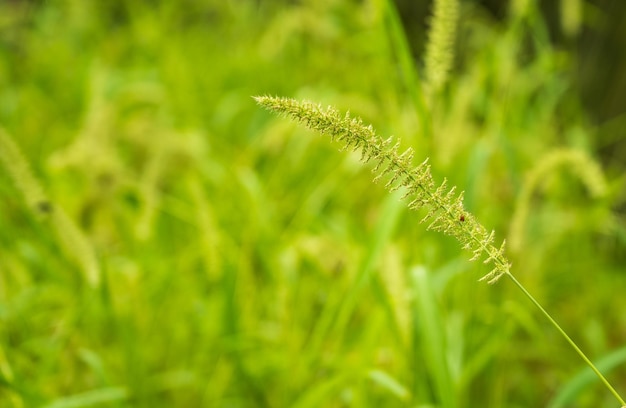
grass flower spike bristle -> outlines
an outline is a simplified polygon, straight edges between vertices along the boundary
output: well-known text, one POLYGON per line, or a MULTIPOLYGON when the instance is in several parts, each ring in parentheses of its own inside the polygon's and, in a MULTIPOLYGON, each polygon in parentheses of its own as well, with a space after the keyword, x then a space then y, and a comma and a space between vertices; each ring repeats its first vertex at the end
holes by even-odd
POLYGON ((463 208, 463 193, 456 193, 456 187, 448 187, 445 179, 439 186, 433 179, 427 159, 417 166, 413 166, 413 149, 399 151, 400 144, 391 138, 382 139, 377 136, 371 125, 367 126, 362 123, 361 119, 352 117, 348 114, 343 115, 332 107, 324 108, 317 104, 287 98, 263 96, 254 98, 263 107, 301 122, 311 129, 327 135, 333 140, 344 143, 346 147, 360 152, 363 161, 374 163, 375 182, 385 177, 386 181, 385 187, 392 191, 402 188, 406 191, 403 197, 408 201, 408 207, 414 210, 425 208, 427 213, 422 222, 429 222, 428 229, 444 233, 457 239, 465 249, 472 253, 472 260, 482 259, 492 266, 492 270, 480 279, 493 283, 509 271, 510 265, 504 254, 504 242, 498 247, 494 246, 495 232, 489 231, 477 221, 475 217, 463 208))

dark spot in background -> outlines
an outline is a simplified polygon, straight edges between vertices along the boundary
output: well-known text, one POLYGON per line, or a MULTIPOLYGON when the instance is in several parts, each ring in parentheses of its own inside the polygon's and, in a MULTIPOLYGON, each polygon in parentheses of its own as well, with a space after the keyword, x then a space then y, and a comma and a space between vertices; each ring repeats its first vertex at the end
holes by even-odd
POLYGON ((53 209, 53 208, 52 204, 48 201, 41 201, 36 204, 37 210, 41 212, 42 213, 47 214, 52 213, 53 209))

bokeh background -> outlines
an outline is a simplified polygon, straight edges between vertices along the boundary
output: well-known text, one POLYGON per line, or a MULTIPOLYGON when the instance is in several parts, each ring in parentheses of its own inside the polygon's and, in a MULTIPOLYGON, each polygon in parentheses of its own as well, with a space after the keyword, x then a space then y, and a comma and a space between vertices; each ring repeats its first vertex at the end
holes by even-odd
POLYGON ((490 269, 470 258, 453 239, 425 230, 420 213, 408 211, 398 197, 371 183, 370 166, 360 164, 358 154, 337 151, 338 146, 258 107, 251 95, 281 95, 330 104, 371 122, 381 136, 394 135, 416 151, 417 160, 429 157, 436 178, 465 191, 466 205, 500 240, 507 239, 514 273, 601 368, 619 392, 626 394, 626 24, 626 7, 620 0, 562 0, 460 1, 453 67, 445 87, 435 95, 426 94, 422 72, 432 10, 432 1, 348 0, 23 1, 0 1, 0 389, 0 407, 523 407, 618 407, 614 398, 513 284, 505 279, 491 286, 476 281, 490 269))

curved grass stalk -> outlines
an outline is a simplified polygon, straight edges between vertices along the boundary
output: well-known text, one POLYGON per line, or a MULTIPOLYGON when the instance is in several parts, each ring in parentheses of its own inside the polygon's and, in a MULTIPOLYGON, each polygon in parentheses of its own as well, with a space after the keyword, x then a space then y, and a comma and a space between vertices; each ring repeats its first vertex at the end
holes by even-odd
POLYGON ((581 151, 570 149, 558 149, 549 153, 539 161, 537 165, 529 172, 523 184, 515 207, 515 211, 512 218, 508 241, 510 250, 519 254, 525 247, 525 228, 530 214, 533 195, 545 181, 547 177, 562 168, 566 168, 581 181, 593 198, 600 198, 606 195, 608 190, 607 182, 598 164, 591 158, 581 151))
POLYGON ((465 249, 472 252, 471 260, 483 259, 484 263, 491 264, 492 270, 479 280, 493 284, 504 275, 509 277, 541 312, 591 368, 620 403, 626 407, 626 403, 596 367, 559 325, 510 272, 511 265, 504 253, 504 242, 498 247, 494 246, 495 232, 490 232, 470 213, 463 208, 463 193, 456 194, 455 187, 448 188, 445 179, 438 187, 433 179, 427 159, 415 168, 412 163, 413 150, 409 148, 403 152, 399 152, 400 144, 391 138, 382 139, 377 136, 371 125, 365 126, 359 118, 352 118, 348 113, 343 115, 332 107, 324 108, 318 104, 281 97, 260 96, 253 98, 264 108, 302 123, 311 129, 330 136, 334 140, 344 143, 345 147, 362 153, 362 161, 374 163, 375 182, 386 177, 385 187, 391 191, 402 188, 405 192, 403 199, 409 200, 408 207, 413 210, 424 208, 428 211, 422 222, 430 220, 428 229, 438 231, 456 238, 465 249))
POLYGON ((95 250, 86 235, 74 221, 65 213, 61 207, 54 206, 45 193, 43 188, 32 172, 28 163, 21 153, 18 147, 4 129, 0 128, 0 160, 13 180, 16 187, 21 191, 28 206, 37 214, 48 216, 66 254, 75 261, 82 272, 85 280, 91 287, 96 288, 101 284, 101 271, 95 250))

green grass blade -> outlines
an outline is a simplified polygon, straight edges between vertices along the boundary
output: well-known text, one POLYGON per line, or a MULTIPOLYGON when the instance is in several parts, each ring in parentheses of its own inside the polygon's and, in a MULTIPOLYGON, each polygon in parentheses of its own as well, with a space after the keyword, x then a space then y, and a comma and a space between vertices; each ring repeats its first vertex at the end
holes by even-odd
POLYGON ((71 396, 58 399, 41 408, 73 408, 92 407, 97 405, 123 401, 130 397, 125 387, 106 387, 71 396))
MULTIPOLYGON (((548 408, 562 408, 572 406, 574 400, 584 389, 597 382, 597 376, 589 367, 585 367, 576 375, 572 379, 562 386, 557 394, 548 404, 548 408)), ((606 374, 613 369, 626 362, 626 347, 623 347, 610 353, 601 359, 595 364, 597 368, 606 374)))
POLYGON ((426 269, 420 265, 411 269, 410 273, 415 293, 415 317, 418 325, 417 332, 421 346, 421 359, 418 355, 418 364, 422 361, 426 366, 428 372, 434 383, 435 398, 442 408, 453 408, 458 406, 456 393, 447 357, 446 344, 446 337, 440 309, 437 303, 429 276, 426 269))

